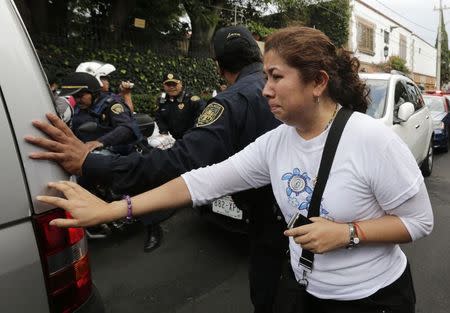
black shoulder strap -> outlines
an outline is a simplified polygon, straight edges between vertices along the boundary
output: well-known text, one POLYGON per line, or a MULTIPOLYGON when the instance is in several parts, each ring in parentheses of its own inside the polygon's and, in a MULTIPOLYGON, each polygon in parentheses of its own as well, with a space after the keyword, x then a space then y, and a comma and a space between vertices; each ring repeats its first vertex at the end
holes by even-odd
MULTIPOLYGON (((320 208, 322 197, 329 175, 334 158, 342 133, 348 120, 353 112, 349 109, 342 107, 338 112, 328 134, 324 147, 317 177, 308 211, 308 218, 313 217, 320 216, 320 208)), ((314 254, 307 250, 302 250, 302 255, 299 263, 311 271, 314 259, 314 254)))

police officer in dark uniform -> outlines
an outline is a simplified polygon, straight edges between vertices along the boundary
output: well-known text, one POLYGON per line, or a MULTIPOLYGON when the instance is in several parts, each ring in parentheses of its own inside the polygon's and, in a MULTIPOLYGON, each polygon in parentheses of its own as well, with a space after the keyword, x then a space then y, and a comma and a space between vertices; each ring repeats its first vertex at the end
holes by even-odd
POLYGON ((63 81, 60 95, 65 96, 72 95, 77 103, 74 109, 74 114, 72 120, 72 129, 75 135, 89 146, 91 151, 97 148, 107 147, 114 152, 126 155, 133 150, 133 145, 142 138, 137 122, 133 118, 130 110, 120 97, 110 92, 105 92, 101 91, 101 86, 99 82, 96 78, 89 74, 81 72, 76 72, 68 75, 63 81), (89 122, 97 124, 95 130, 83 130, 83 125, 89 122))
MULTIPOLYGON (((78 146, 77 140, 69 136, 59 136, 58 140, 62 145, 57 150, 47 141, 30 138, 26 140, 54 152, 36 152, 32 157, 40 159, 53 159, 72 172, 80 165, 83 175, 99 183, 108 184, 118 192, 123 193, 137 194, 168 181, 189 170, 222 161, 242 149, 261 135, 281 124, 270 112, 267 100, 262 95, 265 79, 262 69, 261 54, 257 44, 248 30, 243 27, 236 26, 219 29, 214 38, 215 56, 223 76, 227 81, 229 87, 210 100, 198 120, 197 126, 185 134, 181 140, 177 140, 173 147, 167 150, 154 149, 145 155, 134 153, 127 156, 105 156, 89 153, 81 165, 75 161, 68 165, 69 160, 83 159, 83 151, 71 147, 78 146)), ((249 274, 251 297, 256 313, 272 312, 273 304, 284 258, 288 245, 288 239, 282 234, 286 226, 284 220, 277 210, 271 188, 266 187, 261 189, 246 191, 233 197, 237 205, 248 210, 250 215, 250 234, 251 244, 249 274)), ((38 128, 47 133, 55 132, 55 128, 47 124, 41 124, 38 128)), ((65 125, 52 120, 60 129, 64 129, 65 125)))
POLYGON ((158 99, 158 109, 155 116, 155 119, 161 134, 166 134, 169 132, 176 139, 180 139, 186 131, 193 127, 199 115, 202 111, 204 107, 204 103, 198 96, 189 94, 184 88, 180 77, 176 74, 172 73, 168 73, 163 76, 163 84, 164 92, 158 99))

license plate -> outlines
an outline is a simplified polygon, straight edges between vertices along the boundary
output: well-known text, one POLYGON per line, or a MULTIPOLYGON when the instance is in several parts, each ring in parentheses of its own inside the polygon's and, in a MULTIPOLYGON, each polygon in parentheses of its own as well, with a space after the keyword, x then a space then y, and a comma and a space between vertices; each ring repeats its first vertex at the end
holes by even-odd
POLYGON ((239 209, 233 201, 231 197, 232 196, 226 196, 213 201, 212 206, 212 211, 216 213, 224 215, 235 219, 242 220, 243 215, 243 211, 239 209))

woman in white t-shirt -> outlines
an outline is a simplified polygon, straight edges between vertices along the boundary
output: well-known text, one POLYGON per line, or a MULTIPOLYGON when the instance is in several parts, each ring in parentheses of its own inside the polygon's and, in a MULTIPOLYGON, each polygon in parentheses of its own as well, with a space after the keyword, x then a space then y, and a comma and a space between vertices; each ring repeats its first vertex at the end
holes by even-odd
POLYGON ((90 194, 77 185, 69 182, 51 183, 50 186, 63 192, 68 200, 51 197, 38 197, 41 201, 62 207, 69 211, 74 218, 53 220, 50 224, 62 227, 87 226, 107 222, 127 216, 144 214, 151 211, 184 206, 188 204, 201 205, 219 197, 245 189, 256 188, 271 183, 278 203, 287 222, 298 211, 306 217, 326 137, 337 112, 343 106, 355 111, 348 121, 339 144, 322 199, 319 217, 311 218, 313 223, 285 231, 290 238, 290 254, 293 276, 284 275, 283 279, 300 280, 305 274, 309 284, 305 292, 294 283, 294 290, 282 290, 276 312, 359 312, 397 312, 405 313, 414 312, 415 296, 406 257, 398 244, 418 239, 429 234, 434 226, 431 206, 421 173, 411 153, 402 141, 389 129, 365 114, 367 107, 367 90, 358 77, 359 62, 344 51, 336 49, 327 36, 318 30, 304 27, 292 27, 275 32, 265 43, 264 67, 268 77, 264 91, 273 114, 285 124, 262 136, 242 151, 222 163, 192 171, 160 187, 127 200, 108 204, 90 194), (316 253, 312 272, 305 272, 298 262, 303 248, 316 253), (350 243, 359 247, 346 249, 350 243))

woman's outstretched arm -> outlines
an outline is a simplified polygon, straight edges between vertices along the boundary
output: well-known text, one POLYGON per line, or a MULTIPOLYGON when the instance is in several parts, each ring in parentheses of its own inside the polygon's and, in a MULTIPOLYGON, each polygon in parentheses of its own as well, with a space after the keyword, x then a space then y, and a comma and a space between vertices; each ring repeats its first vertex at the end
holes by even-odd
MULTIPOLYGON (((71 218, 52 220, 49 224, 60 227, 87 227, 103 223, 107 223, 127 216, 128 209, 126 200, 115 201, 110 203, 104 201, 89 192, 77 184, 69 181, 56 182, 49 183, 49 187, 53 188, 63 193, 66 199, 58 197, 48 196, 38 196, 38 200, 51 205, 64 209, 70 214, 71 218)), ((180 207, 191 205, 191 197, 186 184, 182 178, 179 177, 159 187, 136 196, 131 199, 133 217, 154 211, 180 207)))

